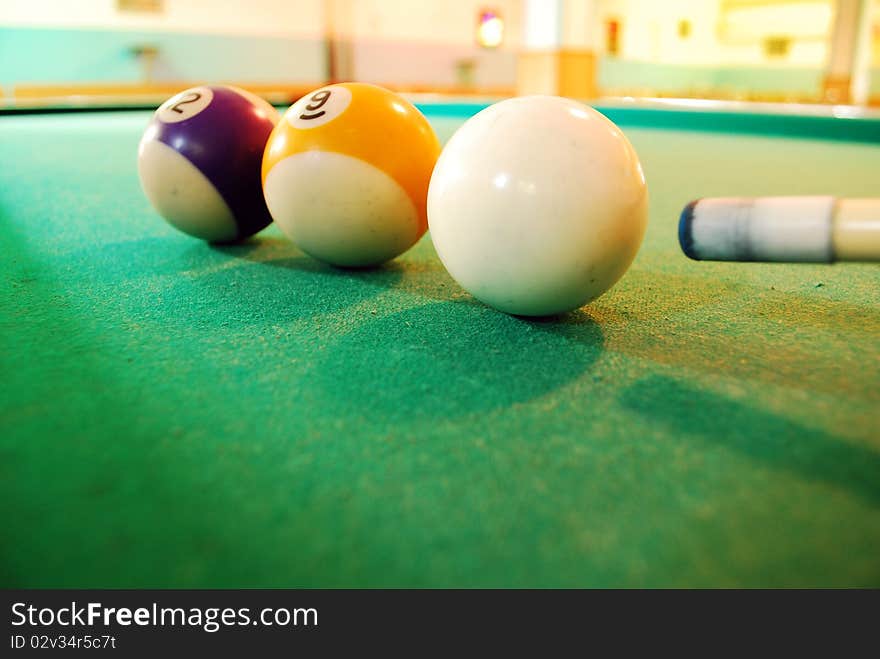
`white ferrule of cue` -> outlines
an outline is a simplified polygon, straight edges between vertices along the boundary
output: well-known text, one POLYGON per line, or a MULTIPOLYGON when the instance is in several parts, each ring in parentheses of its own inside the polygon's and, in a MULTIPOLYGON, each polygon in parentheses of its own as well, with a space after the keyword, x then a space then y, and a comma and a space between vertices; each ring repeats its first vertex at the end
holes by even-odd
POLYGON ((699 199, 692 207, 688 228, 690 241, 688 254, 702 260, 792 262, 830 262, 834 260, 833 229, 836 201, 833 196, 803 196, 799 197, 713 198, 699 199))

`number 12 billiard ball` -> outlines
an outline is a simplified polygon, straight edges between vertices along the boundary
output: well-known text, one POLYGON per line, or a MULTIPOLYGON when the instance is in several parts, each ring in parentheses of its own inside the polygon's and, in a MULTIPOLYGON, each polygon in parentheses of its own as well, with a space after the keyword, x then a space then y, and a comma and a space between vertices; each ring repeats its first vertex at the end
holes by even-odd
POLYGON ((246 238, 270 224, 271 220, 262 192, 260 169, 265 144, 278 119, 278 112, 266 101, 242 89, 228 86, 205 86, 188 89, 167 100, 156 111, 141 140, 138 153, 138 169, 143 190, 154 207, 171 225, 192 236, 213 242, 228 242, 246 238))

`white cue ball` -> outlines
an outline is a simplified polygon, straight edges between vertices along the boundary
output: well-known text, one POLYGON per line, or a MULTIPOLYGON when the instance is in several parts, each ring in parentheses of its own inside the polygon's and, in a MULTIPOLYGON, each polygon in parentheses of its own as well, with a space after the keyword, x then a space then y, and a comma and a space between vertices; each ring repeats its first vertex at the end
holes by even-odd
POLYGON ((632 145, 614 124, 592 108, 561 97, 531 96, 509 99, 486 108, 465 122, 449 140, 435 166, 428 193, 427 207, 430 235, 440 258, 454 279, 477 299, 506 313, 529 316, 553 315, 576 309, 604 293, 627 271, 641 244, 647 224, 647 188, 639 159, 632 145))

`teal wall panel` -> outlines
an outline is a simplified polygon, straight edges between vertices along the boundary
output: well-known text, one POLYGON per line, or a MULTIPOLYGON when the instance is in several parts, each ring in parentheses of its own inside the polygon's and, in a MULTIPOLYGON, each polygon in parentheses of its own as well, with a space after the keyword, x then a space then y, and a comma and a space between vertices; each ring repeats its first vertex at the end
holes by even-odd
POLYGON ((612 90, 626 90, 651 89, 659 93, 721 91, 733 94, 740 93, 776 93, 808 96, 820 94, 823 75, 822 69, 785 67, 712 67, 673 65, 606 57, 600 60, 599 71, 600 88, 612 90))
POLYGON ((0 86, 24 83, 109 83, 142 82, 143 68, 131 49, 146 44, 160 49, 153 68, 153 82, 182 81, 315 82, 326 78, 325 46, 321 40, 278 37, 115 30, 21 28, 1 27, 0 32, 0 86))

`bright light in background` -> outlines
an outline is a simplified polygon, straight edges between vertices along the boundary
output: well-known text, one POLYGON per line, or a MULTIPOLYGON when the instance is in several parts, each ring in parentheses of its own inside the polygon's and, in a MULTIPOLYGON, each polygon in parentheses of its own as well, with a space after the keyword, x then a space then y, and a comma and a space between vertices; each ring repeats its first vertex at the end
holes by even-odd
POLYGON ((477 30, 477 41, 480 46, 486 48, 495 48, 501 45, 503 40, 504 28, 504 24, 503 20, 498 12, 491 10, 485 10, 480 13, 479 23, 477 30))
POLYGON ((505 173, 500 173, 493 178, 493 184, 496 188, 503 189, 507 186, 509 179, 508 175, 505 173))
POLYGON ((561 40, 561 0, 525 0, 524 9, 524 44, 527 49, 534 50, 551 50, 559 47, 561 40))

